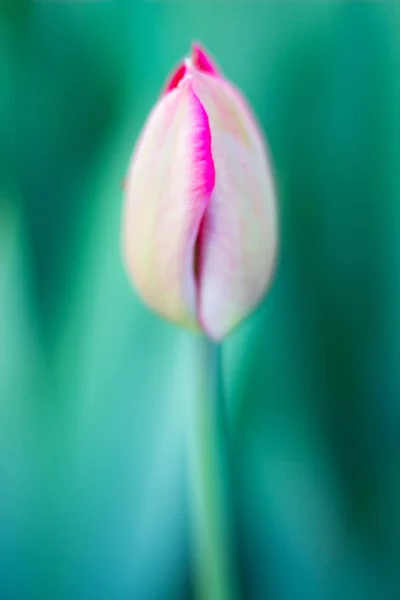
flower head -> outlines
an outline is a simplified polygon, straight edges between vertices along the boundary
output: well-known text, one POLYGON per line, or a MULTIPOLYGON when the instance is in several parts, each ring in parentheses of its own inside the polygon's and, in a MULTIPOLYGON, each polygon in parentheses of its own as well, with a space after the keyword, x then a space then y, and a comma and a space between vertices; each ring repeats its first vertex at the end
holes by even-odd
POLYGON ((277 245, 277 218, 273 179, 266 149, 261 132, 243 96, 222 74, 211 59, 199 45, 193 45, 191 57, 178 66, 168 81, 160 98, 148 118, 133 154, 125 186, 126 200, 123 235, 125 257, 129 274, 137 290, 146 303, 160 314, 178 324, 202 329, 211 339, 220 340, 260 303, 273 276, 277 245))

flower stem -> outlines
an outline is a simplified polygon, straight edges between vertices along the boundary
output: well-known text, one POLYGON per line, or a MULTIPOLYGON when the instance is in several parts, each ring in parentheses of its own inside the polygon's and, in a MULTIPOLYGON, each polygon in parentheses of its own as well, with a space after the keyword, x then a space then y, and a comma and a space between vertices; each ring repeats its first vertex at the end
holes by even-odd
POLYGON ((192 485, 194 509, 195 561, 199 596, 200 600, 236 600, 238 595, 234 579, 235 570, 234 559, 235 544, 232 529, 232 524, 229 458, 229 448, 227 434, 227 416, 222 391, 221 364, 221 347, 204 338, 199 338, 199 353, 196 366, 199 377, 197 382, 195 403, 193 413, 193 425, 191 429, 192 457, 192 485))

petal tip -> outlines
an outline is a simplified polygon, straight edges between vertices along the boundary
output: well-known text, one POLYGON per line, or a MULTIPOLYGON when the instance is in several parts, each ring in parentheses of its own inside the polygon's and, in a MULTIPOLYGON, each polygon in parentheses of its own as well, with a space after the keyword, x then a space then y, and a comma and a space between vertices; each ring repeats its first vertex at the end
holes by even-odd
POLYGON ((202 72, 214 75, 219 75, 219 70, 214 61, 199 42, 192 42, 191 49, 191 53, 192 63, 196 68, 202 72))
POLYGON ((187 73, 187 67, 185 63, 181 63, 174 71, 170 76, 167 82, 164 87, 163 93, 166 94, 177 88, 187 73))

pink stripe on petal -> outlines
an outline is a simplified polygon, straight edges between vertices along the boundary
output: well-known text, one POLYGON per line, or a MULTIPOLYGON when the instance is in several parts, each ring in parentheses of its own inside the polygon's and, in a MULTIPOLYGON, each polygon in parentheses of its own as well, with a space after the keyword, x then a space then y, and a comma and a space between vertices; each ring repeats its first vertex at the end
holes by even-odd
POLYGON ((195 124, 193 130, 192 148, 193 156, 196 166, 196 183, 205 189, 207 194, 210 196, 215 184, 215 170, 211 150, 211 133, 207 113, 190 85, 191 102, 193 107, 194 119, 195 124))
POLYGON ((202 257, 203 229, 202 225, 204 216, 213 190, 215 185, 215 168, 211 150, 211 133, 207 114, 199 99, 190 86, 191 100, 193 104, 196 126, 193 131, 192 145, 194 162, 196 166, 196 184, 204 189, 207 199, 204 209, 203 216, 198 228, 196 239, 194 243, 192 267, 195 280, 196 292, 196 302, 199 303, 199 289, 202 267, 202 257))

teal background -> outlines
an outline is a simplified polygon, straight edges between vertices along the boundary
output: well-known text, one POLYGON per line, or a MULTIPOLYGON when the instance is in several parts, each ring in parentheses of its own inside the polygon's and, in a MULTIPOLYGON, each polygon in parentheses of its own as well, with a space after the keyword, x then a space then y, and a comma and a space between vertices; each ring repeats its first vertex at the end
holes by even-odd
POLYGON ((221 2, 61 2, 9 0, 0 4, 0 598, 5 599, 179 600, 193 597, 193 564, 190 547, 187 462, 188 400, 194 393, 197 337, 160 320, 142 305, 127 281, 120 255, 121 184, 136 137, 171 68, 186 54, 193 39, 201 41, 250 100, 268 136, 277 177, 281 217, 281 254, 275 283, 263 306, 224 341, 224 375, 234 453, 241 569, 249 600, 388 600, 400 598, 400 322, 399 318, 400 262, 400 5, 396 2, 305 2, 299 1, 221 2))

